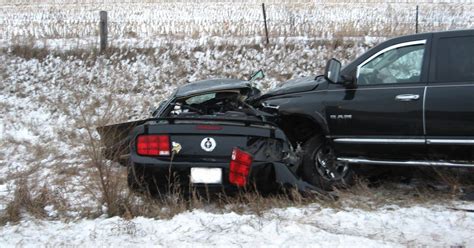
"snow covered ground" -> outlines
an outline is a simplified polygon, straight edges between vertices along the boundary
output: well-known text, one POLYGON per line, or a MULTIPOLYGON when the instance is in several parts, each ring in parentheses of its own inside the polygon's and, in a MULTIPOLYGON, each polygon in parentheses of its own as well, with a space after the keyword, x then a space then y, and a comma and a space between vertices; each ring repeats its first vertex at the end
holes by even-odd
POLYGON ((111 218, 99 218, 92 220, 79 220, 70 222, 26 220, 16 225, 8 225, 0 228, 0 243, 2 247, 9 246, 93 246, 98 245, 108 247, 141 246, 150 247, 207 247, 211 246, 228 247, 380 247, 472 247, 474 243, 474 214, 448 209, 446 205, 416 206, 405 208, 394 206, 387 206, 374 211, 366 211, 359 209, 342 209, 322 208, 318 205, 312 205, 302 208, 273 209, 261 215, 228 213, 218 214, 196 210, 179 214, 168 220, 158 220, 140 217, 128 220, 117 217, 111 218))
MULTIPOLYGON (((464 203, 448 199, 438 202, 412 203, 409 197, 395 203, 390 201, 369 209, 354 204, 345 207, 314 204, 298 207, 268 209, 261 214, 248 211, 242 214, 229 211, 208 211, 200 208, 180 213, 169 219, 137 217, 129 220, 117 217, 107 218, 108 210, 101 195, 92 149, 99 139, 95 127, 105 124, 147 117, 147 110, 164 99, 178 86, 190 81, 214 77, 247 78, 254 70, 263 69, 268 76, 259 84, 263 90, 273 87, 283 80, 320 73, 328 58, 335 57, 346 63, 387 37, 413 32, 413 0, 398 4, 370 3, 359 4, 352 2, 346 6, 337 1, 327 3, 299 1, 282 5, 271 3, 267 5, 270 25, 270 45, 263 44, 260 2, 251 1, 229 4, 225 1, 155 3, 143 3, 106 0, 97 6, 82 0, 73 4, 58 0, 53 3, 39 0, 15 4, 0 1, 0 133, 0 221, 7 224, 0 227, 0 247, 17 246, 78 246, 84 244, 107 246, 136 246, 140 244, 168 246, 240 246, 393 246, 473 246, 474 217, 472 213, 450 209, 464 203), (98 55, 94 50, 97 44, 97 12, 102 9, 109 10, 111 47, 107 55, 98 55), (17 209, 20 222, 15 223, 15 214, 17 209), (28 205, 35 205, 35 210, 28 209, 28 205)), ((474 3, 455 0, 434 5, 427 0, 420 4, 421 31, 460 28, 472 28, 474 24, 474 3)), ((124 169, 110 163, 104 163, 114 176, 122 180, 124 169)), ((351 201, 372 201, 380 196, 373 195, 366 199, 356 198, 351 201)), ((126 193, 127 189, 122 185, 118 189, 126 193)), ((473 210, 473 204, 464 206, 473 210)))

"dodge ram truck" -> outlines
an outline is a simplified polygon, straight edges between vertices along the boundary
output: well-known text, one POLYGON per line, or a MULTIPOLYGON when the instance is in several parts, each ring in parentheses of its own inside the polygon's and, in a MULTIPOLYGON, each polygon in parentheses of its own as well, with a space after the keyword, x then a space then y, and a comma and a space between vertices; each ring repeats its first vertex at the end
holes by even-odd
POLYGON ((335 59, 329 60, 324 75, 289 81, 259 98, 253 105, 264 112, 271 113, 278 118, 275 122, 284 132, 293 145, 302 144, 304 153, 299 173, 304 179, 314 185, 327 189, 340 185, 345 186, 352 184, 354 174, 351 166, 358 164, 424 166, 474 167, 474 30, 462 30, 417 34, 395 38, 384 42, 369 50, 341 69, 341 63, 335 59))

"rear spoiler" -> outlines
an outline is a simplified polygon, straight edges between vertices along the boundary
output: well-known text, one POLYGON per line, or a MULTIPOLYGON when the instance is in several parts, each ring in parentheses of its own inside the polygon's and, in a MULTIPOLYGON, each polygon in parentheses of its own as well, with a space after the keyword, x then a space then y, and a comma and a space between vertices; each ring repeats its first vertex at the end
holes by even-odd
POLYGON ((266 121, 237 118, 204 118, 196 117, 198 118, 190 117, 174 117, 172 118, 152 118, 145 120, 145 122, 152 121, 158 122, 162 121, 166 121, 169 124, 174 124, 178 121, 190 121, 188 122, 202 121, 216 123, 221 123, 225 125, 228 125, 232 123, 241 124, 241 123, 245 125, 246 126, 256 125, 257 126, 270 126, 274 127, 278 126, 274 123, 266 121))

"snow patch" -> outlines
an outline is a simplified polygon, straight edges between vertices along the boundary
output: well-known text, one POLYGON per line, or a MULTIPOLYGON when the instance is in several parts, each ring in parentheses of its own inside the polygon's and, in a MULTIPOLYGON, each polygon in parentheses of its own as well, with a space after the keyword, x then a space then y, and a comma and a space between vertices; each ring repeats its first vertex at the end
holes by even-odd
POLYGON ((260 215, 230 213, 218 214, 197 210, 180 214, 169 220, 161 220, 139 217, 129 220, 117 217, 105 219, 83 220, 66 223, 59 221, 40 221, 26 220, 16 225, 8 225, 0 228, 0 242, 7 247, 20 245, 77 246, 97 245, 110 247, 135 245, 169 247, 200 247, 204 246, 235 247, 245 246, 260 247, 264 246, 295 247, 352 247, 356 246, 371 247, 391 247, 424 246, 433 247, 464 246, 468 247, 474 245, 474 214, 450 210, 443 206, 416 206, 408 208, 384 209, 369 211, 354 209, 345 209, 341 210, 322 208, 316 204, 301 208, 275 209, 260 215))

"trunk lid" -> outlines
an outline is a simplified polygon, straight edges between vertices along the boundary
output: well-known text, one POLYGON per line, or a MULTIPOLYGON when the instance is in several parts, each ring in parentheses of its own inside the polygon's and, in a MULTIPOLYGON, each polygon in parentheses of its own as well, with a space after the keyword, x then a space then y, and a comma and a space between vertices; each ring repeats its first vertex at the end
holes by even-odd
POLYGON ((126 160, 128 159, 130 152, 129 143, 130 145, 130 134, 133 129, 137 126, 144 124, 147 120, 140 120, 134 121, 121 123, 98 127, 97 128, 103 148, 102 152, 105 158, 114 161, 121 163, 122 165, 126 165, 126 160))
MULTIPOLYGON (((162 119, 155 121, 148 122, 135 128, 131 136, 133 140, 138 136, 144 134, 162 134, 169 135, 170 139, 171 147, 180 147, 179 152, 174 156, 173 161, 188 162, 221 162, 230 160, 233 148, 238 147, 247 150, 258 150, 259 148, 252 147, 261 139, 284 140, 284 133, 270 124, 259 121, 240 120, 190 119, 174 119, 162 119)), ((132 140, 132 159, 136 154, 135 147, 132 140)), ((165 160, 169 160, 170 156, 162 156, 158 159, 165 160)))

